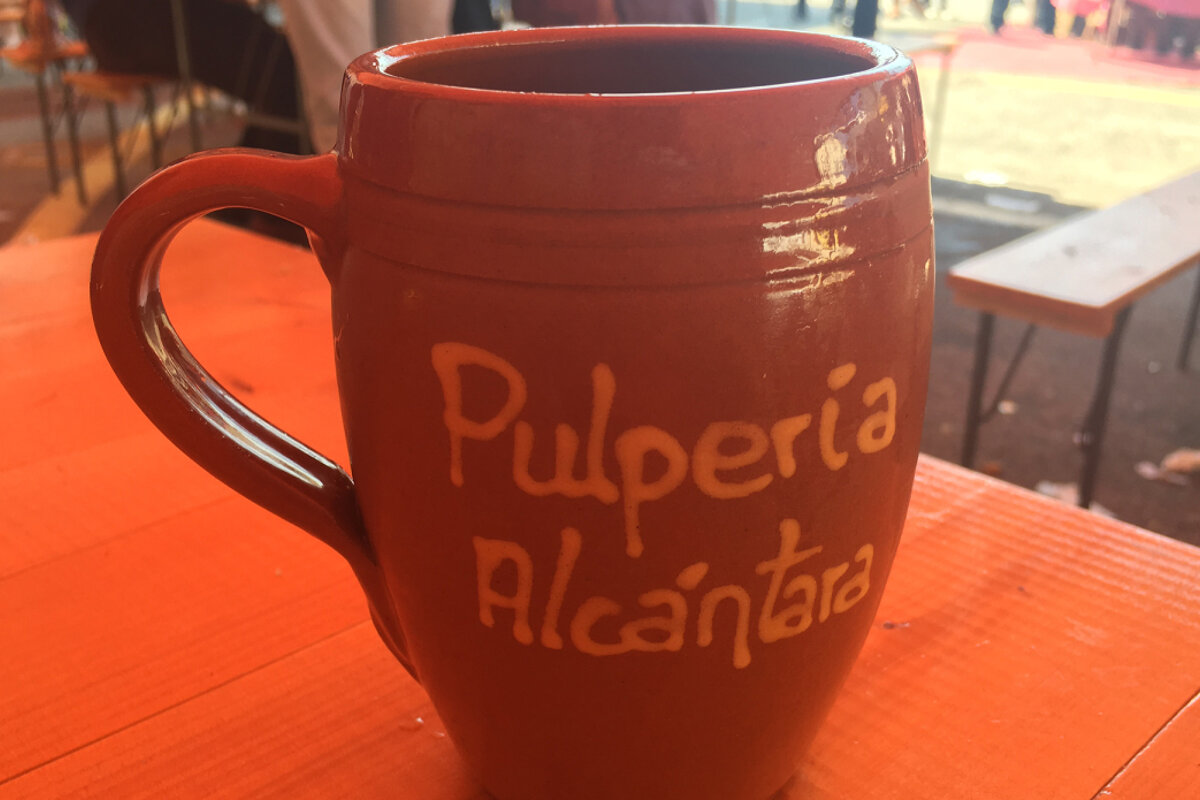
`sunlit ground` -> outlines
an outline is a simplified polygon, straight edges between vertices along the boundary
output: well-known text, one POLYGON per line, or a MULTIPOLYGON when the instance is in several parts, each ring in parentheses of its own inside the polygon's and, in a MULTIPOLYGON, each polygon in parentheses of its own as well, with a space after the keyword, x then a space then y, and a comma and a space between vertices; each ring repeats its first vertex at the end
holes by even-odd
MULTIPOLYGON (((1005 52, 989 42, 979 30, 988 16, 991 0, 948 0, 945 11, 937 14, 938 0, 931 0, 934 13, 920 20, 905 5, 898 20, 890 18, 892 0, 880 0, 879 33, 885 39, 890 32, 934 35, 958 32, 965 41, 951 63, 949 93, 935 173, 948 178, 993 181, 1044 192, 1069 205, 1105 206, 1200 166, 1200 63, 1168 70, 1143 68, 1142 59, 1121 48, 1111 53, 1097 43, 1058 39, 1049 55, 1036 49, 1046 44, 1044 37, 1028 29, 1033 0, 1009 8, 1003 40, 1012 44, 1005 52)), ((829 0, 811 1, 807 20, 797 19, 793 0, 717 1, 718 15, 727 20, 732 7, 735 24, 829 30, 829 0)), ((927 111, 934 113, 934 88, 940 75, 938 57, 917 56, 927 111)))

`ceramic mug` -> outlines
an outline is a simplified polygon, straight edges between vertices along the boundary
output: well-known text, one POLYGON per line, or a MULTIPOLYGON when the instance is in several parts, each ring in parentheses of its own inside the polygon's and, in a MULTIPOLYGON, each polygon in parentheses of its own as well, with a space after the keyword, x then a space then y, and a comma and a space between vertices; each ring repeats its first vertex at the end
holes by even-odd
POLYGON ((460 36, 393 47, 360 57, 345 74, 340 139, 333 153, 303 159, 236 150, 197 155, 155 174, 116 211, 96 251, 92 289, 96 327, 110 363, 140 407, 182 450, 235 489, 338 549, 354 567, 383 640, 427 689, 452 739, 481 783, 502 800, 625 798, 763 800, 788 780, 865 640, 898 544, 917 459, 927 378, 933 287, 929 179, 917 82, 910 60, 883 44, 786 31, 708 28, 633 27, 531 30, 460 36), (260 209, 303 225, 331 285, 337 376, 353 477, 258 417, 222 389, 187 352, 169 325, 156 285, 164 245, 189 218, 229 205, 260 209))

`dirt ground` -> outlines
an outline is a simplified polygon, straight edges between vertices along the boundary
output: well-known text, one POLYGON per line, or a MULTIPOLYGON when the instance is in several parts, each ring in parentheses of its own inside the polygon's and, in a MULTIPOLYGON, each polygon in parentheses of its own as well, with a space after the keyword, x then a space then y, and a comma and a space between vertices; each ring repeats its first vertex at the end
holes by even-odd
MULTIPOLYGON (((1195 64, 1158 63, 1073 40, 1050 40, 1023 27, 1029 9, 1014 5, 1002 37, 990 37, 981 30, 988 0, 950 0, 949 11, 937 19, 881 19, 881 31, 958 32, 961 44, 953 60, 933 183, 938 279, 931 386, 922 448, 937 457, 958 460, 977 315, 954 305, 945 285, 945 272, 964 259, 1089 208, 1106 206, 1200 167, 1200 71, 1195 64)), ((1156 462, 1177 448, 1200 448, 1200 335, 1195 344, 1191 372, 1180 373, 1174 367, 1186 306, 1198 276, 1195 271, 1149 295, 1135 307, 1121 352, 1095 501, 1121 519, 1200 545, 1200 476, 1183 486, 1145 479, 1134 471, 1139 462, 1156 462)), ((977 465, 1002 479, 1031 488, 1044 481, 1067 483, 1077 481, 1082 456, 1071 441, 1090 399, 1100 358, 1100 341, 1041 329, 1006 398, 1005 411, 983 429, 977 465)), ((0 241, 40 236, 48 193, 31 86, 10 72, 0 74, 0 241)), ((791 0, 738 1, 737 24, 827 28, 828 2, 812 2, 807 20, 797 20, 791 0)), ((98 230, 116 203, 111 193, 74 212, 73 230, 98 230)), ((1022 331, 1019 323, 1000 321, 994 346, 992 386, 1022 331)), ((931 118, 940 60, 918 56, 919 73, 931 118)), ((86 132, 89 154, 103 157, 105 145, 96 109, 86 132)), ((237 131, 219 121, 206 145, 233 142, 237 131)), ((184 154, 186 142, 177 130, 172 157, 184 154)), ((146 163, 131 168, 135 180, 150 170, 146 163)))

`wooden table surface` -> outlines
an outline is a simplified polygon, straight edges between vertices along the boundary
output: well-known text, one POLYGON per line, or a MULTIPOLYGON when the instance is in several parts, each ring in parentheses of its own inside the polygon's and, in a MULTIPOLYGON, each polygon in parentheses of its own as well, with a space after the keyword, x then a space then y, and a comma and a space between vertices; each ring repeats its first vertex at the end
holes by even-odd
MULTIPOLYGON (((93 235, 0 249, 0 733, 0 798, 333 797, 456 800, 486 797, 464 770, 426 697, 378 641, 348 567, 322 545, 235 495, 180 454, 138 413, 106 366, 91 328, 86 294, 93 235)), ((818 798, 1074 798, 1200 798, 1200 550, 1045 499, 939 461, 921 461, 905 536, 871 636, 819 738, 779 800, 818 798)), ((204 221, 186 228, 167 255, 163 293, 181 335, 221 381, 260 412, 320 450, 343 458, 324 279, 308 252, 204 221)))

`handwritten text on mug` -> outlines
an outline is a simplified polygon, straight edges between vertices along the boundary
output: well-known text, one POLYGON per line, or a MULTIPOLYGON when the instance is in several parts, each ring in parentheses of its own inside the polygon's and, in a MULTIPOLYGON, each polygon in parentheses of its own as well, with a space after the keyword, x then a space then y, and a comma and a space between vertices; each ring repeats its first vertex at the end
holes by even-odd
MULTIPOLYGON (((776 420, 768 429, 749 421, 713 422, 704 429, 689 453, 673 434, 649 424, 622 431, 613 442, 619 483, 609 478, 603 468, 603 450, 616 388, 615 375, 605 363, 592 368, 592 408, 584 455, 584 477, 575 476, 580 435, 564 423, 555 427, 555 471, 550 480, 536 480, 529 471, 535 433, 529 422, 517 419, 528 397, 525 377, 504 358, 476 346, 446 342, 432 347, 432 363, 441 384, 445 403, 443 418, 449 437, 451 483, 464 487, 463 440, 491 441, 513 426, 512 476, 516 487, 533 496, 592 497, 606 504, 623 503, 626 554, 636 559, 645 551, 639 515, 643 504, 664 498, 683 484, 690 472, 693 483, 705 496, 725 500, 747 497, 766 488, 777 477, 764 460, 772 450, 774 470, 784 479, 796 476, 795 442, 813 423, 814 413, 805 413, 776 420), (472 419, 464 414, 463 366, 489 369, 505 382, 508 394, 501 408, 487 420, 472 419), (752 478, 731 481, 721 473, 761 464, 761 472, 752 478), (653 481, 645 477, 648 456, 664 460, 667 468, 653 481)), ((784 519, 779 524, 780 546, 777 555, 756 565, 756 574, 768 578, 754 631, 761 642, 769 643, 793 636, 852 608, 869 591, 873 546, 864 543, 849 561, 789 577, 787 573, 822 552, 821 545, 797 550, 801 534, 798 520, 784 519)), ((690 612, 686 593, 697 589, 709 570, 707 562, 696 562, 677 574, 675 587, 641 593, 637 604, 645 609, 665 608, 670 613, 625 621, 612 641, 598 641, 593 632, 603 618, 621 616, 623 608, 609 597, 591 596, 574 611, 567 629, 571 644, 581 652, 601 656, 634 652, 678 651, 683 647, 690 612)), ((534 643, 530 619, 534 568, 527 550, 515 542, 475 536, 473 542, 476 553, 480 621, 495 628, 495 609, 510 609, 514 614, 513 637, 522 644, 534 643), (507 593, 495 588, 495 574, 508 564, 515 570, 516 582, 507 593)), ((824 466, 834 472, 846 466, 853 448, 862 454, 878 453, 892 443, 896 428, 897 387, 893 378, 885 377, 865 385, 860 399, 866 412, 852 443, 839 444, 834 437, 842 406, 832 394, 825 399, 817 415, 816 446, 824 466)), ((696 645, 709 647, 718 605, 731 601, 736 612, 732 664, 741 669, 750 663, 752 597, 743 585, 729 584, 708 589, 700 599, 696 622, 696 645)), ((582 547, 581 532, 569 527, 562 530, 560 549, 540 632, 541 645, 560 650, 564 645, 559 626, 565 594, 582 547)), ((846 389, 857 373, 856 365, 848 362, 830 370, 825 381, 831 393, 846 389)))

